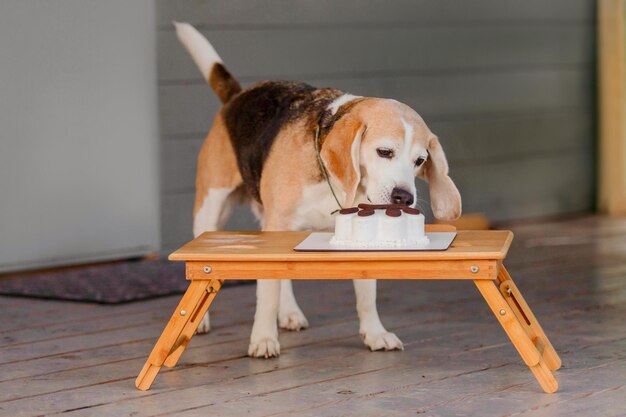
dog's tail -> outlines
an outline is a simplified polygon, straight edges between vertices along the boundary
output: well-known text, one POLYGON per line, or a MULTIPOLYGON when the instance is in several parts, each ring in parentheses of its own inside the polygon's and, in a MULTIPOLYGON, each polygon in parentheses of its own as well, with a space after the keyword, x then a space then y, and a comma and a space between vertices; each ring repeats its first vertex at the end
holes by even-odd
POLYGON ((223 103, 227 103, 231 98, 241 91, 241 87, 239 83, 228 71, 223 64, 222 60, 207 39, 191 25, 187 23, 174 22, 177 35, 180 41, 192 57, 197 66, 206 80, 210 85, 223 103))

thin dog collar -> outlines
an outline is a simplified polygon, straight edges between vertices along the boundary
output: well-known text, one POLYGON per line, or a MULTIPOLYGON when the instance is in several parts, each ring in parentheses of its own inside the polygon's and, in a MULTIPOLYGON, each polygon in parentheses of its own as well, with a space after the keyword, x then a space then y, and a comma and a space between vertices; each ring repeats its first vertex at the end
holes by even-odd
POLYGON ((338 199, 332 186, 328 173, 321 157, 319 145, 319 138, 320 128, 318 124, 316 127, 314 144, 319 165, 322 173, 324 177, 339 208, 331 213, 331 215, 335 213, 343 208, 338 199))

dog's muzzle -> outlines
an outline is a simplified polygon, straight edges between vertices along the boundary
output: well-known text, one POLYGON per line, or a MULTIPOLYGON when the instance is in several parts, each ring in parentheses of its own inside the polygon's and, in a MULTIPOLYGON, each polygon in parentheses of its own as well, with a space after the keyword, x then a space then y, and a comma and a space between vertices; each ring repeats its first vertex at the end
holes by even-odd
POLYGON ((404 204, 410 206, 414 203, 414 198, 412 193, 401 188, 395 187, 391 193, 391 199, 392 203, 399 204, 404 204))

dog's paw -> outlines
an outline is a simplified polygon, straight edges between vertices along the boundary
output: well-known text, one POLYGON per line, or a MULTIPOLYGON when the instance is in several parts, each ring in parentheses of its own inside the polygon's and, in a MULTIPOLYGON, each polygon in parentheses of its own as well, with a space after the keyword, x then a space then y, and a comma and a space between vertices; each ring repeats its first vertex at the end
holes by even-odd
POLYGON ((197 334, 201 334, 208 333, 210 330, 210 318, 208 313, 203 316, 203 317, 197 329, 197 334))
POLYGON ((304 315, 299 309, 294 311, 290 311, 286 313, 279 313, 279 324, 280 328, 295 331, 299 331, 303 329, 306 329, 309 325, 308 321, 304 315))
POLYGON ((196 331, 197 334, 208 333, 211 328, 211 321, 209 318, 209 313, 206 313, 200 322, 196 331))
POLYGON ((387 331, 379 333, 371 333, 361 334, 361 336, 365 344, 365 345, 369 347, 371 351, 384 350, 386 351, 391 350, 404 350, 403 344, 401 340, 393 333, 387 331))
POLYGON ((249 346, 248 353, 249 357, 266 358, 275 357, 279 356, 280 352, 280 347, 279 343, 277 339, 272 337, 266 337, 268 338, 263 338, 257 341, 251 341, 249 346))

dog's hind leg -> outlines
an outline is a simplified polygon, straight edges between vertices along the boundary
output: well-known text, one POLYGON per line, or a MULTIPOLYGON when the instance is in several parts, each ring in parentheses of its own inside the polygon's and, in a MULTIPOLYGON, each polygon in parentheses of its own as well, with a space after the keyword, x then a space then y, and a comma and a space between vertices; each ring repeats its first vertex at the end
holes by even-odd
MULTIPOLYGON (((193 233, 194 231, 194 238, 207 231, 212 231, 221 230, 226 222, 236 203, 236 198, 233 192, 235 188, 214 188, 208 190, 200 207, 196 212, 194 218, 193 233)), ((198 334, 206 333, 210 331, 210 318, 208 310, 201 321, 197 329, 198 334)))
MULTIPOLYGON (((194 210, 193 232, 194 238, 207 231, 221 230, 241 195, 241 186, 243 182, 238 168, 236 156, 223 118, 221 110, 216 117, 209 133, 203 144, 198 157, 196 180, 196 192, 194 210)), ((208 312, 203 318, 198 328, 198 333, 205 333, 209 331, 210 325, 208 312)))
POLYGON ((376 280, 370 279, 353 279, 356 296, 357 311, 360 323, 360 328, 359 332, 364 342, 372 351, 379 350, 403 350, 403 345, 399 338, 393 333, 387 331, 381 322, 377 311, 376 302, 376 280))
POLYGON ((278 319, 280 327, 284 329, 300 331, 299 330, 307 328, 309 324, 306 318, 297 303, 294 295, 291 280, 281 280, 280 299, 279 306, 278 319))
POLYGON ((208 189, 201 205, 194 215, 193 232, 195 238, 207 231, 214 231, 222 229, 234 205, 233 198, 229 198, 235 189, 229 187, 227 188, 212 188, 208 189))

